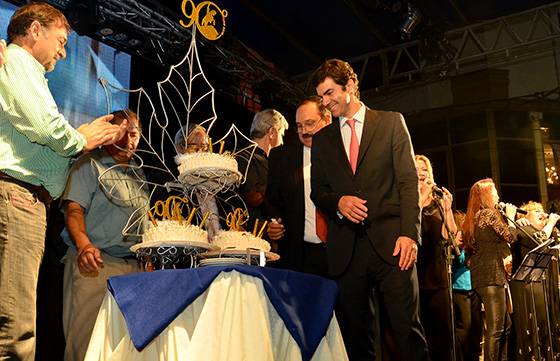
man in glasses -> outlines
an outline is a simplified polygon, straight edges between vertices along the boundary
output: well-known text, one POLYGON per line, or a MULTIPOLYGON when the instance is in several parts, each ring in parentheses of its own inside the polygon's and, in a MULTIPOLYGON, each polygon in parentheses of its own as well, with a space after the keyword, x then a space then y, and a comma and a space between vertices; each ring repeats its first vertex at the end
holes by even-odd
MULTIPOLYGON (((178 154, 205 152, 209 152, 210 142, 209 135, 204 127, 195 123, 191 123, 186 130, 186 134, 184 128, 180 128, 176 133, 174 142, 176 150, 178 154)), ((208 195, 196 190, 195 195, 202 214, 209 212, 209 215, 205 225, 207 231, 210 239, 219 231, 221 230, 219 215, 219 210, 216 201, 215 196, 208 195)))
POLYGON ((209 152, 209 138, 205 128, 198 124, 193 123, 189 125, 187 130, 186 128, 186 137, 185 139, 184 129, 179 129, 175 135, 174 143, 176 150, 178 154, 190 153, 203 152, 209 152))
POLYGON ((317 211, 310 197, 311 185, 310 187, 311 150, 313 135, 331 122, 330 112, 323 106, 319 97, 313 96, 303 100, 298 107, 296 113, 296 124, 298 136, 300 143, 287 145, 273 149, 270 153, 269 162, 267 197, 275 221, 269 223, 268 232, 269 238, 278 243, 278 251, 281 256, 279 267, 325 276, 327 275, 326 248, 323 238, 323 232, 327 229, 321 229, 321 220, 317 221, 317 211))

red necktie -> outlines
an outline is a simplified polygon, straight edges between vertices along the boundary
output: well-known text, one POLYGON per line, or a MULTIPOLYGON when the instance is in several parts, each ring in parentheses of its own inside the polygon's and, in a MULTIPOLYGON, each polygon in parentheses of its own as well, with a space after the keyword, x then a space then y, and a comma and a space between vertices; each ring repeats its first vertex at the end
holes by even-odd
POLYGON ((327 219, 324 213, 322 212, 317 208, 316 209, 316 233, 318 237, 323 243, 327 243, 327 236, 328 232, 327 225, 327 219))
POLYGON ((355 127, 356 120, 354 119, 347 119, 346 122, 350 127, 351 129, 351 137, 349 153, 349 160, 353 173, 357 172, 356 171, 358 157, 359 149, 359 144, 357 135, 355 127))

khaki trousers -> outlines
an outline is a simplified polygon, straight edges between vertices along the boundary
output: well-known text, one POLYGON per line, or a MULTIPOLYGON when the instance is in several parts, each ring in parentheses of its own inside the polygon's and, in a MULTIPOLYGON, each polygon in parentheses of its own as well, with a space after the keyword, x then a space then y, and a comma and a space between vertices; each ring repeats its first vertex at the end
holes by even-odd
POLYGON ((0 360, 11 360, 34 361, 35 355, 36 321, 36 293, 40 263, 44 252, 44 243, 46 227, 46 206, 26 189, 16 184, 14 184, 0 179, 0 360))
POLYGON ((63 322, 66 344, 64 361, 80 361, 84 360, 89 342, 102 301, 107 291, 107 281, 109 277, 136 272, 140 270, 136 260, 116 258, 102 252, 103 266, 96 275, 81 275, 76 261, 77 253, 71 246, 63 260, 65 264, 63 296, 63 322))

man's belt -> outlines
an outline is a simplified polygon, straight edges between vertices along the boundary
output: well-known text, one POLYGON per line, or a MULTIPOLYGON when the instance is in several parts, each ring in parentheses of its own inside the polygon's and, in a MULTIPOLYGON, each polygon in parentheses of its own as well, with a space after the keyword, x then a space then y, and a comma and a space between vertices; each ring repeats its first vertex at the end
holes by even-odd
POLYGON ((53 199, 50 194, 43 186, 39 186, 31 184, 15 178, 7 174, 0 171, 0 180, 6 181, 11 183, 16 184, 26 189, 33 194, 43 203, 48 206, 52 201, 53 199))

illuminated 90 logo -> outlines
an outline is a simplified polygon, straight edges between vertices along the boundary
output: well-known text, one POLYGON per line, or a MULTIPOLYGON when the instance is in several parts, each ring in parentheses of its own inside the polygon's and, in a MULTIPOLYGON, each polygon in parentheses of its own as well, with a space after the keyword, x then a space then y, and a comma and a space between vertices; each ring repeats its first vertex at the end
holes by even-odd
POLYGON ((195 23, 198 30, 204 37, 210 40, 215 40, 221 37, 225 31, 225 19, 228 14, 227 10, 222 10, 214 3, 210 1, 205 1, 197 5, 196 6, 192 0, 183 0, 181 6, 182 14, 189 20, 185 21, 182 19, 179 21, 180 25, 186 28, 190 27, 195 23))

